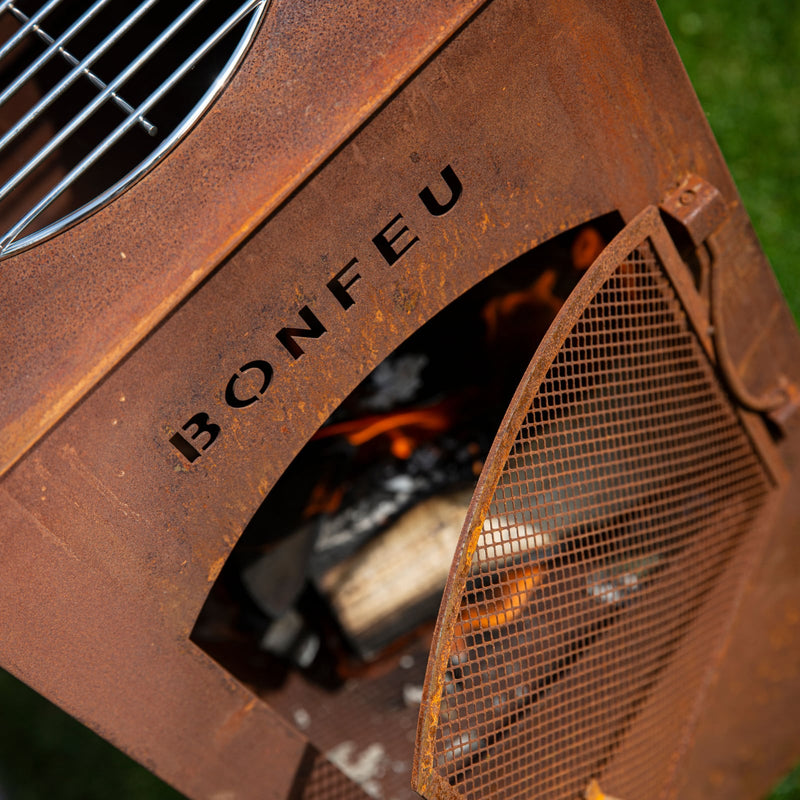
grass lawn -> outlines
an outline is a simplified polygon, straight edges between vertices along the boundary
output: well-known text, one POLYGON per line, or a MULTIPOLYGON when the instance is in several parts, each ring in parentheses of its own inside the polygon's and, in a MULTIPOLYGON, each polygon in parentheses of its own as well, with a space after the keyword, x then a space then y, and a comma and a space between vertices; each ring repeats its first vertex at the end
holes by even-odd
MULTIPOLYGON (((766 251, 782 285, 796 318, 800 317, 800 147, 800 6, 793 0, 663 0, 660 5, 766 251)), ((103 800, 112 797, 122 800, 165 800, 179 796, 120 753, 4 673, 0 672, 0 707, 4 713, 0 729, 0 800, 103 800)), ((771 800, 800 800, 800 766, 776 790, 771 800)))
POLYGON ((800 10, 797 0, 702 0, 660 0, 660 6, 764 248, 779 279, 796 319, 800 316, 800 204, 800 10))

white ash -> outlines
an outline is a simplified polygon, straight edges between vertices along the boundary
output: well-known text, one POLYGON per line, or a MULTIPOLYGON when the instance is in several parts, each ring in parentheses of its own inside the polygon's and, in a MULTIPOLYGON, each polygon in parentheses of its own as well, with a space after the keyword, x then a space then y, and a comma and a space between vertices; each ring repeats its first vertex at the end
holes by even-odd
POLYGON ((291 649, 304 626, 304 622, 300 614, 295 609, 290 609, 287 613, 272 622, 265 632, 260 642, 261 649, 280 655, 286 655, 291 649))
POLYGON ((293 719, 297 727, 301 730, 306 730, 310 727, 311 721, 311 717, 307 710, 303 708, 297 708, 293 713, 293 719))
POLYGON ((409 354, 403 356, 384 360, 371 374, 369 378, 373 394, 362 401, 364 407, 380 411, 392 409, 399 403, 408 402, 414 398, 423 385, 422 373, 429 361, 428 356, 421 354, 409 354))
POLYGON ((422 685, 412 684, 403 684, 402 691, 403 702, 406 707, 412 708, 420 705, 422 701, 423 689, 422 685))
POLYGON ((379 781, 384 777, 389 761, 384 747, 379 743, 370 744, 360 754, 356 752, 357 745, 351 741, 346 741, 337 745, 326 753, 327 758, 344 772, 347 776, 361 787, 365 793, 376 800, 382 800, 383 796, 382 786, 379 781))

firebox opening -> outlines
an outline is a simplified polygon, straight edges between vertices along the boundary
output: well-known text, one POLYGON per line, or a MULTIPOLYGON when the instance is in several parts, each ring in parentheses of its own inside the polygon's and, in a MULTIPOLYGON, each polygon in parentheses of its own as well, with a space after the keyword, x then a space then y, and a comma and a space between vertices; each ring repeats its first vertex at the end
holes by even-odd
POLYGON ((618 214, 610 214, 564 233, 512 261, 454 301, 391 353, 342 403, 296 457, 250 521, 213 588, 193 630, 192 640, 306 732, 312 742, 350 774, 370 747, 380 742, 379 780, 373 796, 413 796, 407 787, 420 695, 437 610, 475 484, 509 402, 544 333, 584 272, 623 225, 618 214))

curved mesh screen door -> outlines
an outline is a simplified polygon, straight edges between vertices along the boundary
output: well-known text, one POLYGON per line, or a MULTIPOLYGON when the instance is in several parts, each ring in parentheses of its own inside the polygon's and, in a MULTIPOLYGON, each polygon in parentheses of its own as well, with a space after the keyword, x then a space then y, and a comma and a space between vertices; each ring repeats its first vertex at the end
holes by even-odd
POLYGON ((701 301, 654 208, 649 208, 627 226, 590 268, 539 347, 502 424, 468 514, 441 609, 429 666, 417 743, 414 788, 427 798, 575 798, 606 793, 627 800, 669 796, 677 767, 730 624, 748 565, 754 558, 778 481, 760 424, 737 409, 715 374, 701 301))

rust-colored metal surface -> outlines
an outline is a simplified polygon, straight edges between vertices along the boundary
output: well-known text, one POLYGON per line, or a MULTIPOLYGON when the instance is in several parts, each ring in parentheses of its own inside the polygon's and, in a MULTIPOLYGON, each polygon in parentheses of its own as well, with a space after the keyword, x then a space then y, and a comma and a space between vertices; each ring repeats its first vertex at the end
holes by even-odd
POLYGON ((5 356, 0 365, 0 475, 193 289, 426 59, 481 4, 476 0, 404 3, 328 2, 291 3, 273 2, 250 53, 228 88, 192 133, 150 175, 92 218, 53 240, 2 263, 0 307, 16 311, 4 317, 2 340, 5 356))
MULTIPOLYGON (((232 83, 191 135, 145 179, 83 224, 0 265, 2 478, 0 482, 0 663, 191 797, 323 797, 328 785, 360 791, 327 767, 321 744, 221 666, 188 639, 200 609, 242 530, 299 450, 365 375, 437 312, 509 261, 565 230, 614 211, 626 222, 648 205, 660 203, 691 173, 717 188, 729 215, 714 234, 720 267, 719 299, 731 364, 751 393, 762 395, 781 377, 798 384, 800 357, 796 332, 654 3, 609 2, 601 14, 587 1, 393 4, 323 2, 299 4, 274 0, 255 44, 232 83)), ((800 721, 780 719, 784 742, 746 785, 766 785, 800 746, 800 721)), ((756 728, 775 724, 776 702, 746 712, 756 728)), ((748 606, 742 621, 760 641, 753 620, 774 601, 766 597, 748 606)), ((781 536, 797 528, 798 508, 785 504, 781 536)), ((784 449, 796 447, 797 434, 789 421, 784 449)))
MULTIPOLYGON (((800 600, 797 577, 800 560, 800 531, 793 502, 785 502, 775 521, 765 554, 743 593, 738 617, 716 679, 710 688, 697 725, 694 743, 679 774, 679 795, 689 800, 730 795, 745 798, 764 797, 771 791, 777 778, 786 774, 797 763, 797 737, 790 710, 800 707, 800 679, 797 654, 800 649, 800 600)), ((782 454, 792 476, 799 467, 796 418, 782 454)))
POLYGON ((762 514, 781 472, 767 466, 718 380, 694 325, 704 332, 703 319, 691 318, 679 298, 688 291, 680 262, 653 208, 633 221, 606 249, 574 292, 537 351, 498 436, 465 525, 432 650, 419 729, 415 787, 425 797, 568 797, 580 795, 593 779, 617 797, 674 796, 674 775, 735 611, 742 584, 764 532, 762 514))
MULTIPOLYGON (((301 675, 293 674, 279 689, 261 690, 260 697, 288 719, 299 721, 305 734, 340 770, 357 782, 368 795, 401 800, 414 800, 410 779, 419 702, 430 640, 430 635, 405 645, 387 659, 373 667, 374 675, 352 676, 337 693, 314 685, 301 675)), ((250 674, 255 684, 258 676, 250 674)))

